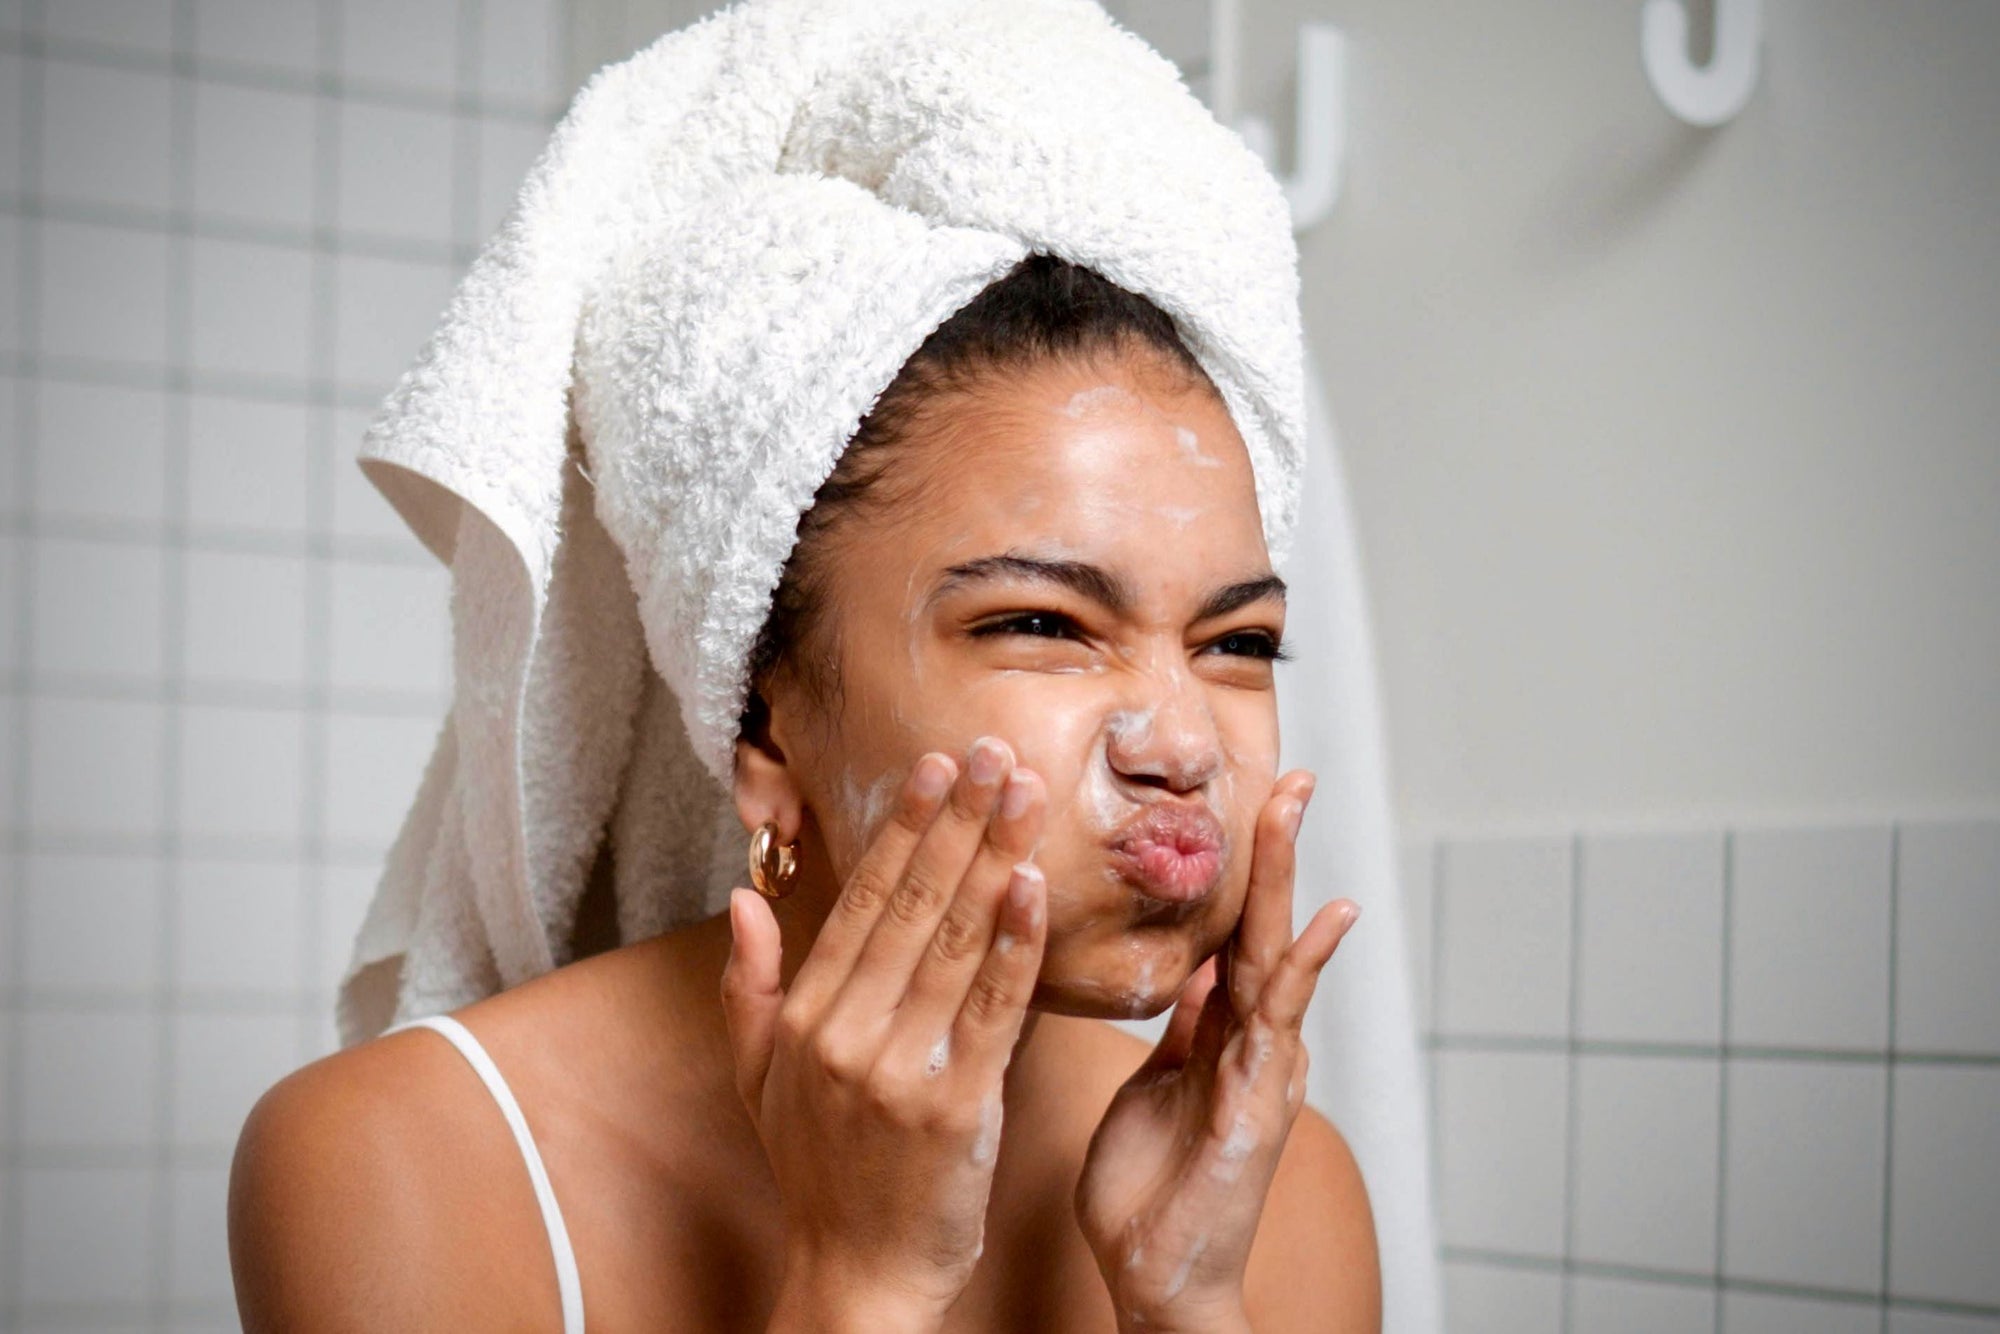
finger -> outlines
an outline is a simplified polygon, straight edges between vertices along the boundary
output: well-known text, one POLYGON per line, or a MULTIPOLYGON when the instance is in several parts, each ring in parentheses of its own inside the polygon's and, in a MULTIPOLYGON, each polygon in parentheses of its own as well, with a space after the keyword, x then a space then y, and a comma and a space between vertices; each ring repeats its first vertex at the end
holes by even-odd
POLYGON ((721 981, 721 998, 735 1062, 737 1088, 754 1122, 760 1119, 763 1086, 771 1061, 779 1012, 784 996, 781 986, 781 933, 767 904, 752 890, 737 888, 731 890, 729 909, 732 943, 721 981))
POLYGON ((902 786, 889 817, 852 872, 791 982, 791 997, 817 1014, 837 994, 851 973, 874 924, 901 881, 909 860, 943 807, 945 797, 958 775, 958 766, 951 756, 931 751, 920 758, 902 786))
POLYGON ((1185 1066, 1192 1070, 1211 1073, 1215 1070, 1229 1033, 1240 1024, 1234 1012, 1229 989, 1219 978, 1218 983, 1207 995, 1197 1017, 1185 1066))
MULTIPOLYGON (((875 919, 849 974, 831 1008, 855 1015, 890 1013, 902 1003, 916 965, 976 857, 996 807, 1000 786, 1014 765, 1013 749, 997 737, 981 737, 972 745, 966 765, 940 811, 911 854, 900 881, 875 919)), ((1004 862, 998 878, 1005 881, 1004 862)))
POLYGON ((1039 867, 1025 860, 1012 867, 998 931, 949 1030, 948 1042, 953 1060, 975 1084, 988 1085, 999 1077, 1009 1062, 1039 976, 1046 938, 1046 878, 1039 867))
POLYGON ((1272 1024, 1291 1031, 1298 1031, 1321 970, 1360 913, 1359 906, 1344 897, 1321 907, 1283 956, 1259 999, 1259 1009, 1272 1024))
POLYGON ((1292 927, 1297 829, 1317 781, 1307 770, 1295 770, 1282 778, 1258 818, 1250 880, 1227 975, 1236 1014, 1246 1017, 1254 1011, 1259 993, 1292 938, 1292 927))
POLYGON ((926 1048, 950 1027, 998 933, 1000 917, 1013 866, 1030 858, 1039 837, 1046 808, 1046 785, 1034 771, 1017 766, 1002 785, 1001 796, 972 862, 918 962, 895 1020, 899 1040, 920 1041, 926 1048))
POLYGON ((1180 1068, 1188 1057, 1196 1025, 1209 994, 1218 983, 1217 970, 1219 954, 1210 956, 1192 973, 1184 985, 1160 1039, 1133 1077, 1151 1076, 1180 1068))

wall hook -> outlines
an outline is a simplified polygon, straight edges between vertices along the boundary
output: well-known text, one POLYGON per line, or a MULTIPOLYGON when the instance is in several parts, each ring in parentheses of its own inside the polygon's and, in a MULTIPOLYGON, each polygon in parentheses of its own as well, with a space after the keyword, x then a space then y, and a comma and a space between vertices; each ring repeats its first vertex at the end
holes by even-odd
POLYGON ((1713 53, 1705 68, 1691 64, 1688 41, 1689 25, 1686 0, 1645 0, 1641 17, 1641 50, 1644 69, 1658 96, 1676 116, 1694 125, 1713 126, 1729 120, 1745 106, 1757 82, 1762 31, 1762 0, 1715 0, 1713 53))
MULTIPOLYGON (((1292 173, 1280 176, 1291 210, 1295 232, 1306 230, 1327 216, 1340 195, 1346 144, 1346 39, 1335 25, 1310 20, 1300 25, 1297 49, 1296 131, 1292 173)), ((1239 0, 1212 0, 1210 11, 1210 108, 1221 122, 1232 127, 1276 175, 1278 171, 1277 145, 1271 125, 1261 117, 1237 114, 1239 0)))

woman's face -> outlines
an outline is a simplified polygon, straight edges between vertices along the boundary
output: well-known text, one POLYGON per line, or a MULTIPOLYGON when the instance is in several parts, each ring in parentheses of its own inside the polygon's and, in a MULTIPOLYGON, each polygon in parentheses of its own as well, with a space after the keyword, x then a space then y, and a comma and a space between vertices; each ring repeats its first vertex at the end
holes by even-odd
MULTIPOLYGON (((1056 364, 987 380, 976 393, 949 398, 890 462, 897 503, 868 508, 869 519, 840 527, 830 563, 830 621, 838 626, 840 685, 834 716, 786 728, 786 764, 805 804, 800 852, 843 884, 918 758, 933 749, 964 759, 976 737, 998 735, 1047 784, 1047 815, 1035 860, 1047 877, 1048 941, 1034 1008, 1090 1016, 1147 1016, 1170 1006, 1190 972, 1224 943, 1242 911, 1255 818, 1276 779, 1278 726, 1271 654, 1284 631, 1283 586, 1269 566, 1248 454, 1224 407, 1206 387, 1180 388, 1151 364, 1105 356, 1097 368, 1056 364), (1133 819, 1173 811, 1183 822, 1137 861, 1113 850, 1133 819)), ((773 712, 808 707, 796 692, 773 712)))

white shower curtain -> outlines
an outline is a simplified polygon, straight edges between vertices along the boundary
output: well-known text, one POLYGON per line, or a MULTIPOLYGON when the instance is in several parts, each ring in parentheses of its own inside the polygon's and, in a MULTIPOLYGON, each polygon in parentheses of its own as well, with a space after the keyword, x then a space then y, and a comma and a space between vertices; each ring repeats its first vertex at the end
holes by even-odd
POLYGON ((1308 454, 1295 548, 1285 570, 1289 591, 1285 639, 1296 658, 1278 672, 1282 736, 1280 768, 1310 767, 1320 780, 1301 832, 1295 899, 1295 931, 1323 904, 1342 895, 1362 905, 1363 914, 1322 975, 1308 1018, 1309 1100, 1343 1131, 1367 1180, 1381 1249, 1385 1334, 1439 1334, 1441 1310, 1429 1157, 1428 1115, 1389 787, 1384 720, 1359 548, 1334 424, 1310 354, 1307 359, 1308 454))

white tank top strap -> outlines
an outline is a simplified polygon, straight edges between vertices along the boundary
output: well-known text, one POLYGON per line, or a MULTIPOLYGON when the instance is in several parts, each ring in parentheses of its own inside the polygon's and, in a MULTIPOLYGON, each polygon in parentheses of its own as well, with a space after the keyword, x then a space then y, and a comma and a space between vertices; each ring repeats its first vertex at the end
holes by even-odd
POLYGON ((518 1103, 493 1060, 473 1034, 461 1022, 443 1013, 405 1020, 384 1030, 383 1035, 418 1026, 431 1028, 446 1037, 470 1063, 500 1107, 524 1158, 549 1238, 554 1259, 561 1302, 564 1334, 584 1334, 584 1321, 579 1274, 567 1230, 543 1162, 518 1103))

